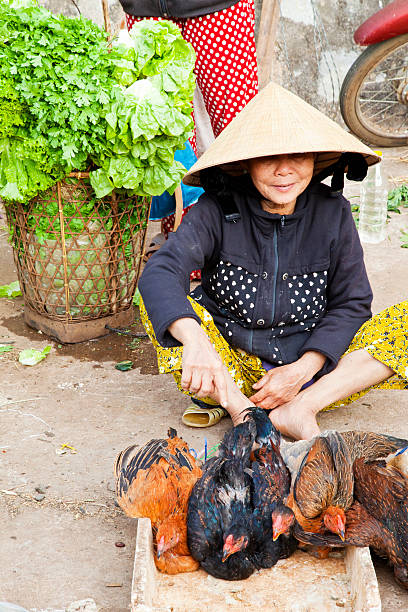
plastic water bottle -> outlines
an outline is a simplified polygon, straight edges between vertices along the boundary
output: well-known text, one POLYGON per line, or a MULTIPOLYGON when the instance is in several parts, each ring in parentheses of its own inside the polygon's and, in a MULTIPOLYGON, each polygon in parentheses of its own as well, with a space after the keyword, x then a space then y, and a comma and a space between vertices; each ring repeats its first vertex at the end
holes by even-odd
MULTIPOLYGON (((385 239, 386 235, 387 206, 388 192, 388 181, 382 169, 382 161, 373 166, 369 167, 367 177, 362 181, 360 189, 359 230, 360 240, 365 243, 378 243, 385 239)), ((377 155, 382 155, 381 151, 376 151, 377 155)))

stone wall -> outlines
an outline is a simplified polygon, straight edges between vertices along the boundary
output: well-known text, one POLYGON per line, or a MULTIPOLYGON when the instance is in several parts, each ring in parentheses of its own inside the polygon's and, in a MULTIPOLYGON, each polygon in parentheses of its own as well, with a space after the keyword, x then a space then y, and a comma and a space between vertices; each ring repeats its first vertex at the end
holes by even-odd
MULTIPOLYGON (((272 78, 333 117, 339 119, 338 99, 340 87, 346 73, 363 49, 353 42, 353 33, 360 24, 384 5, 388 4, 388 0, 276 0, 280 6, 280 17, 276 45, 276 57, 272 69, 272 78)), ((261 0, 256 0, 259 14, 261 0)), ((271 3, 275 0, 263 0, 271 3)))
MULTIPOLYGON (((380 0, 264 0, 264 2, 278 2, 280 9, 280 18, 277 32, 276 53, 271 70, 272 78, 338 120, 338 97, 341 83, 348 69, 362 50, 353 43, 353 32, 366 18, 389 2, 380 0)), ((54 12, 74 16, 78 14, 77 5, 82 14, 103 26, 101 0, 40 0, 40 3, 54 12)), ((109 0, 110 15, 113 26, 117 28, 123 14, 118 0, 109 0)), ((262 0, 255 0, 258 30, 262 4, 262 0)))
MULTIPOLYGON (((84 17, 91 19, 103 28, 103 17, 101 0, 39 0, 39 4, 45 7, 54 13, 61 13, 67 16, 72 17, 78 16, 79 10, 84 17)), ((116 0, 110 0, 108 2, 111 21, 113 26, 117 27, 118 26, 123 15, 123 12, 120 3, 116 0)))

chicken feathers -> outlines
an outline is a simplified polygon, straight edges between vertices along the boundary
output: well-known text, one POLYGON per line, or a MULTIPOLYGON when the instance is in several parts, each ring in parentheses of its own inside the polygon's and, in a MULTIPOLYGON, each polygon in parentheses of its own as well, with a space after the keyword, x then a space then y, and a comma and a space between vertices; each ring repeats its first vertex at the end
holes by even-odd
POLYGON ((402 475, 408 478, 408 446, 399 450, 395 453, 391 454, 386 459, 387 464, 392 465, 397 468, 402 475))
POLYGON ((287 504, 293 509, 298 523, 305 532, 324 533, 327 529, 344 538, 346 516, 344 512, 352 505, 354 484, 353 469, 353 461, 360 457, 370 460, 385 456, 406 444, 405 440, 382 434, 357 431, 338 432, 329 430, 306 444, 302 442, 285 447, 282 451, 292 473, 293 482, 291 494, 287 504))
POLYGON ((248 509, 250 502, 250 480, 245 471, 256 434, 256 429, 253 421, 248 420, 227 431, 219 448, 219 455, 208 460, 203 468, 203 474, 194 487, 188 503, 187 525, 188 545, 192 555, 208 573, 218 578, 237 580, 249 577, 256 568, 248 557, 246 549, 249 539, 249 524, 248 509), (226 557, 224 553, 225 540, 232 535, 231 549, 236 546, 234 553, 226 557))
POLYGON ((219 456, 211 459, 205 464, 202 478, 195 484, 188 506, 188 543, 193 557, 198 560, 206 571, 216 577, 231 580, 247 579, 256 569, 271 567, 281 558, 287 557, 294 550, 295 540, 284 535, 274 542, 273 515, 275 511, 277 528, 275 540, 283 533, 287 534, 294 519, 292 512, 283 505, 282 499, 289 492, 290 476, 279 451, 280 436, 262 409, 253 408, 248 410, 245 421, 225 434, 219 450, 219 456), (262 445, 253 455, 252 448, 255 441, 262 445))
POLYGON ((404 588, 408 589, 408 481, 397 468, 382 461, 366 461, 361 458, 355 461, 353 467, 355 487, 355 501, 346 513, 346 532, 344 542, 333 534, 316 534, 306 533, 297 526, 296 531, 296 536, 301 542, 321 547, 340 547, 345 545, 364 546, 369 546, 379 555, 387 558, 393 566, 395 578, 404 588))
POLYGON ((140 449, 133 445, 120 452, 116 459, 114 469, 116 480, 116 493, 118 504, 127 515, 134 518, 145 517, 151 520, 156 547, 155 562, 159 570, 169 573, 176 573, 196 570, 198 565, 189 554, 187 545, 186 518, 188 500, 193 486, 202 473, 190 451, 187 444, 179 437, 174 429, 169 429, 168 439, 153 439, 140 449))

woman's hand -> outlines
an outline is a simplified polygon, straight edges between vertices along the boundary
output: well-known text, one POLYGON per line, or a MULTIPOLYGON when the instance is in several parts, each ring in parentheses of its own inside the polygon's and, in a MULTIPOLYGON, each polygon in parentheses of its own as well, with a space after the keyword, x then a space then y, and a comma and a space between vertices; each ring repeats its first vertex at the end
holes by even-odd
POLYGON ((305 353, 302 357, 293 363, 275 368, 268 371, 253 387, 257 392, 249 398, 256 405, 265 409, 272 409, 292 400, 298 393, 303 385, 311 379, 321 368, 325 364, 326 357, 318 352, 310 351, 305 353))
POLYGON ((191 318, 183 318, 176 321, 169 326, 169 332, 183 344, 182 374, 181 385, 183 389, 192 393, 198 397, 210 397, 225 407, 228 402, 228 395, 227 388, 234 384, 219 355, 196 320, 191 318))

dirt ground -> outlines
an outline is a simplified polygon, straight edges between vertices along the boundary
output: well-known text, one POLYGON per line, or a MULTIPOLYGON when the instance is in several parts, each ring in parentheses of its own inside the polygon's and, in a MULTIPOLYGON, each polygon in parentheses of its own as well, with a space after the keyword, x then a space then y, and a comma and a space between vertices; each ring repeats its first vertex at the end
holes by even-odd
MULTIPOLYGON (((0 361, 0 524, 0 601, 10 601, 32 610, 62 610, 75 600, 93 598, 102 611, 128 610, 134 549, 135 524, 115 507, 112 466, 117 452, 131 443, 142 444, 153 437, 163 437, 169 426, 174 426, 193 448, 201 451, 206 436, 210 445, 219 441, 230 424, 228 419, 208 430, 188 429, 181 424, 181 415, 188 402, 177 390, 171 377, 158 374, 154 353, 148 341, 112 334, 102 339, 77 345, 62 345, 27 327, 23 321, 23 301, 4 299, 0 300, 0 342, 12 342, 13 351, 3 355, 0 361), (49 343, 53 348, 46 359, 35 367, 26 367, 17 362, 18 351, 25 348, 44 348, 49 343), (115 370, 115 363, 125 359, 134 361, 134 369, 126 372, 115 370)), ((380 245, 365 245, 366 262, 374 292, 374 312, 407 298, 408 250, 400 248, 400 229, 408 230, 408 212, 407 208, 401 215, 393 214, 388 226, 388 237, 380 245)), ((376 391, 349 407, 320 415, 321 428, 376 430, 408 438, 408 394, 401 391, 376 391)), ((384 611, 408 610, 408 594, 395 584, 385 563, 376 560, 384 611)), ((0 286, 17 278, 3 214, 0 224, 0 286)), ((383 153, 391 181, 408 177, 408 164, 397 160, 406 150, 391 149, 383 153)), ((358 185, 346 188, 346 195, 358 194, 358 185)), ((138 329, 138 313, 136 309, 134 329, 138 329)), ((158 231, 154 223, 151 232, 158 231)))

